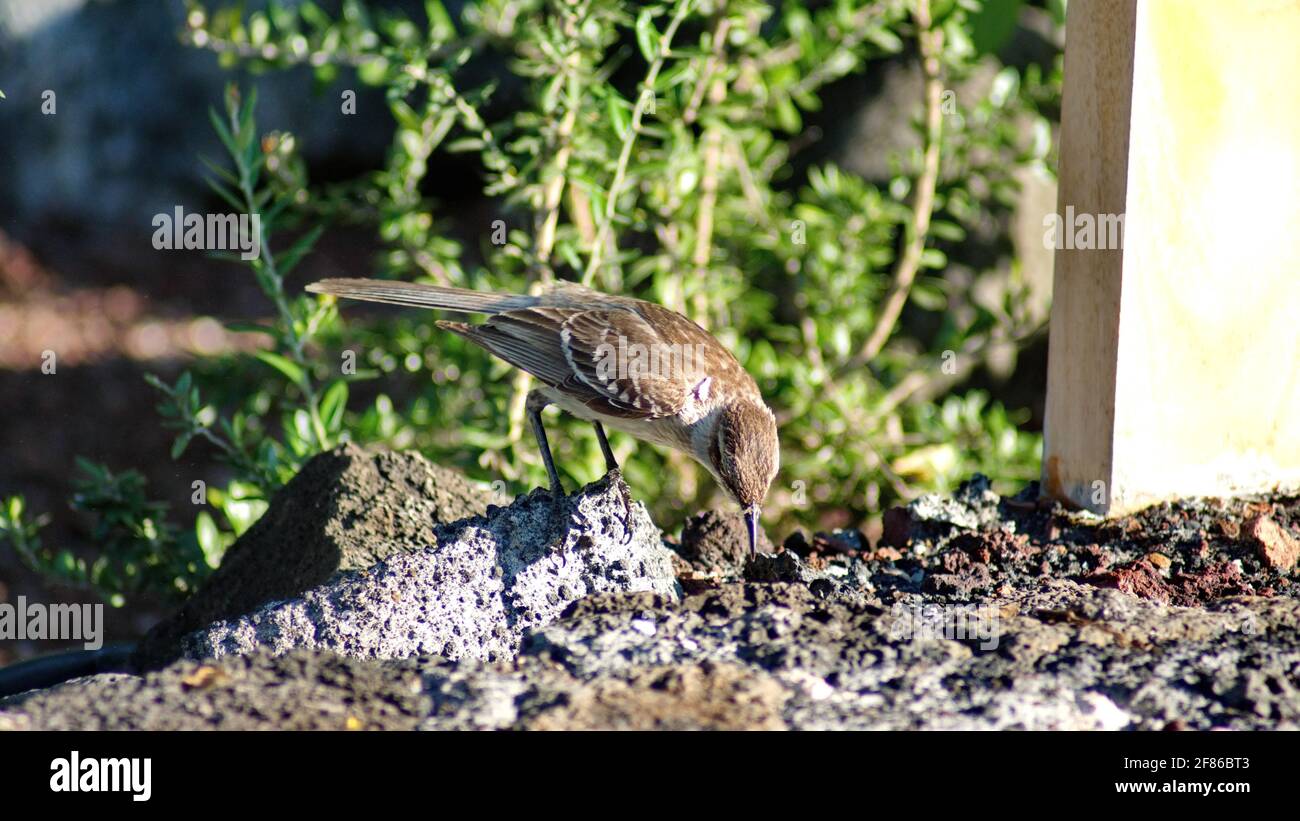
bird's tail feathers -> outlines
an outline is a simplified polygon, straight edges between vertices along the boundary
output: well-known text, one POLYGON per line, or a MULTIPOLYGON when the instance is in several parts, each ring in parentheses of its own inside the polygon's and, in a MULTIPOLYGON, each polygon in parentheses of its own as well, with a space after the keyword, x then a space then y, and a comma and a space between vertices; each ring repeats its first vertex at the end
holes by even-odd
POLYGON ((443 309, 456 312, 493 314, 527 307, 537 304, 537 298, 532 296, 473 291, 466 289, 400 281, 353 278, 331 278, 312 283, 305 289, 311 292, 367 301, 415 307, 443 309))

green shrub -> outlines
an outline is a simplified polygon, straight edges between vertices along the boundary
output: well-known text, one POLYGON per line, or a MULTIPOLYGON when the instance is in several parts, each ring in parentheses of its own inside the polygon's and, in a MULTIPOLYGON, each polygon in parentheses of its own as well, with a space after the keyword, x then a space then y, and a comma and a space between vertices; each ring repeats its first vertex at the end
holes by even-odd
MULTIPOLYGON (((831 517, 855 522, 928 489, 946 489, 976 470, 995 476, 1006 491, 1037 475, 1038 438, 1017 429, 1024 420, 977 392, 952 397, 954 362, 967 374, 992 347, 1020 341, 1040 329, 1026 309, 1026 289, 1011 276, 1001 305, 990 308, 973 297, 973 277, 945 277, 946 269, 986 269, 967 234, 1006 224, 1021 168, 1051 169, 1049 116, 1059 108, 1060 70, 999 68, 990 92, 975 100, 944 93, 988 61, 1023 4, 958 0, 770 4, 756 0, 691 0, 645 5, 602 0, 480 0, 454 20, 437 0, 426 0, 423 20, 345 0, 334 15, 312 2, 270 2, 255 9, 190 2, 185 40, 255 72, 309 65, 320 88, 381 87, 396 129, 384 168, 341 183, 312 185, 292 134, 258 132, 254 93, 230 90, 213 122, 229 157, 207 163, 213 189, 238 212, 262 214, 264 252, 249 266, 273 311, 266 324, 236 326, 269 340, 261 353, 200 361, 174 385, 161 384, 163 422, 177 429, 176 456, 197 438, 213 445, 238 476, 229 488, 213 491, 190 540, 141 499, 133 478, 119 509, 104 492, 95 508, 110 524, 102 548, 137 579, 171 592, 189 590, 307 457, 346 440, 416 449, 485 481, 502 479, 519 492, 545 481, 523 414, 524 378, 416 312, 344 323, 332 301, 286 290, 285 278, 330 225, 370 225, 385 248, 368 274, 514 291, 565 278, 651 299, 682 311, 714 332, 755 376, 781 421, 782 465, 765 518, 775 532, 831 517), (884 189, 830 164, 795 173, 791 155, 827 84, 900 55, 920 62, 924 93, 912 112, 921 145, 895 159, 893 177, 884 189), (474 228, 476 248, 454 239, 458 219, 430 193, 429 160, 437 153, 459 154, 480 169, 500 220, 474 228), (364 405, 348 399, 350 382, 379 377, 385 392, 364 405), (500 86, 513 89, 502 116, 485 115, 500 86)), ((635 492, 670 530, 690 511, 724 502, 713 481, 683 458, 615 436, 613 443, 635 492)), ((589 426, 570 423, 551 442, 570 486, 597 478, 604 466, 589 426)), ((33 548, 37 529, 12 503, 0 527, 29 562, 55 573, 64 561, 33 548)), ((119 595, 129 592, 119 577, 74 570, 70 575, 119 595)))

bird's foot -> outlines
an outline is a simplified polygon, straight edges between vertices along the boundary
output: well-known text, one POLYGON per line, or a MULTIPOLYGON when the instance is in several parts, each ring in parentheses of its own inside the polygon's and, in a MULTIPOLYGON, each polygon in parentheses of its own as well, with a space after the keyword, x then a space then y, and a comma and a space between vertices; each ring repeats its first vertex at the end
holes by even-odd
POLYGON ((558 475, 552 475, 546 488, 545 492, 555 500, 559 501, 565 499, 567 495, 561 482, 558 475))
POLYGON ((553 503, 558 503, 566 499, 567 495, 562 488, 558 490, 550 487, 538 485, 528 494, 530 498, 544 497, 553 503))

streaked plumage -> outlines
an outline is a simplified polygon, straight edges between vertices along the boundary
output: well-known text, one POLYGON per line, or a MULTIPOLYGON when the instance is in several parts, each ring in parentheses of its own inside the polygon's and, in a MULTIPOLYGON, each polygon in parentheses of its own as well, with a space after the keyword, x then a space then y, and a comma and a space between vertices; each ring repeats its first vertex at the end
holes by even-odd
POLYGON ((468 339, 538 379, 541 385, 530 397, 529 411, 554 490, 561 491, 538 415, 545 404, 555 404, 575 416, 594 422, 610 469, 616 468, 604 437, 602 423, 646 441, 684 451, 704 465, 747 513, 751 521, 751 548, 756 539, 758 509, 777 470, 780 456, 775 422, 754 381, 730 352, 701 327, 678 313, 648 301, 604 294, 572 283, 559 283, 539 295, 500 294, 404 282, 361 279, 328 279, 308 286, 309 291, 368 301, 489 315, 481 325, 442 320, 436 324, 468 339))

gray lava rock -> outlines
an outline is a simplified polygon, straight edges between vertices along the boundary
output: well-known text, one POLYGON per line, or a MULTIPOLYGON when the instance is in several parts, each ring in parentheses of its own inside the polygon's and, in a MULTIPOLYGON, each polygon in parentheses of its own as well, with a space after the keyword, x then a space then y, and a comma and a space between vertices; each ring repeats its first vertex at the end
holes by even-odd
POLYGON ((929 542, 959 530, 983 530, 996 527, 999 522, 1000 498, 992 489, 988 477, 978 474, 963 483, 951 497, 934 494, 925 494, 903 507, 893 508, 885 512, 881 544, 904 548, 912 541, 929 542))
POLYGON ((820 600, 801 584, 729 585, 664 608, 643 595, 588 598, 567 618, 534 632, 517 663, 509 665, 447 665, 427 674, 434 711, 423 727, 445 729, 632 727, 729 728, 741 711, 748 726, 800 729, 1029 729, 1300 728, 1300 698, 1286 677, 1300 660, 1300 601, 1253 598, 1221 603, 1209 609, 1173 607, 1068 582, 1050 581, 1020 599, 967 608, 903 601, 889 608, 844 598, 820 600), (728 697, 733 711, 717 708, 728 697))
POLYGON ((435 526, 486 512, 492 494, 455 471, 431 464, 418 453, 370 452, 350 444, 316 456, 274 497, 265 515, 229 549, 213 576, 170 617, 152 629, 132 659, 138 669, 156 669, 180 657, 180 638, 211 623, 243 616, 270 602, 292 599, 332 578, 339 572, 364 569, 398 552, 422 550, 436 542, 435 526))
POLYGON ((651 591, 672 599, 678 594, 669 553, 643 505, 632 502, 620 476, 612 475, 560 500, 541 490, 520 498, 507 508, 436 528, 436 544, 414 552, 396 552, 367 569, 347 572, 297 598, 269 604, 249 616, 215 623, 184 638, 183 653, 190 658, 208 658, 263 649, 278 654, 297 648, 326 649, 352 657, 393 659, 434 653, 449 658, 503 659, 513 657, 525 631, 548 624, 576 599, 598 592, 651 591))
POLYGON ((182 662, 143 677, 104 674, 0 701, 0 729, 336 728, 340 726, 441 729, 1119 729, 1300 728, 1300 699, 1290 675, 1300 662, 1300 601, 1243 597, 1201 608, 1171 606, 1067 581, 1048 580, 1031 593, 966 609, 935 605, 921 597, 887 606, 837 594, 821 600, 801 583, 733 584, 682 599, 652 592, 594 595, 578 601, 559 620, 529 631, 515 660, 353 659, 319 649, 182 662))

